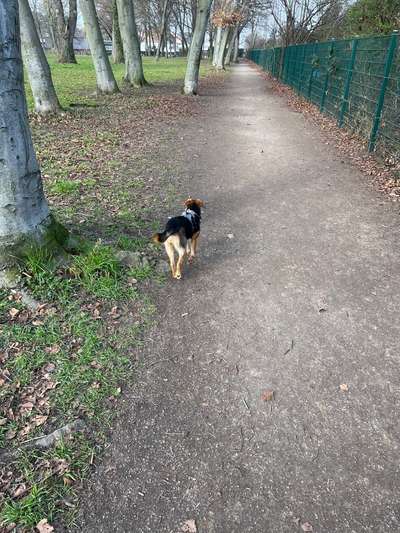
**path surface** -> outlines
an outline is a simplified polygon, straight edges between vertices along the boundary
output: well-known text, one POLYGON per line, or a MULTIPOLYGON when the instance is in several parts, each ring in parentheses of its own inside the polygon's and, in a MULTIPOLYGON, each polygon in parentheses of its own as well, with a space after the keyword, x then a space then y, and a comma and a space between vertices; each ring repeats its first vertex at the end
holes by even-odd
POLYGON ((236 67, 223 89, 208 96, 210 111, 203 124, 187 123, 182 135, 188 145, 187 163, 192 173, 191 192, 207 201, 198 262, 181 282, 170 282, 160 293, 162 319, 148 341, 138 385, 125 397, 110 446, 83 505, 84 519, 79 530, 86 532, 178 533, 186 520, 195 519, 199 533, 269 533, 302 531, 296 519, 312 524, 314 533, 400 531, 399 470, 400 330, 399 220, 397 211, 366 184, 367 180, 326 145, 316 129, 285 105, 285 101, 272 93, 258 73, 245 64, 236 67), (264 402, 259 398, 265 389, 276 391, 273 402, 264 402), (341 392, 339 384, 348 384, 348 392, 341 392))

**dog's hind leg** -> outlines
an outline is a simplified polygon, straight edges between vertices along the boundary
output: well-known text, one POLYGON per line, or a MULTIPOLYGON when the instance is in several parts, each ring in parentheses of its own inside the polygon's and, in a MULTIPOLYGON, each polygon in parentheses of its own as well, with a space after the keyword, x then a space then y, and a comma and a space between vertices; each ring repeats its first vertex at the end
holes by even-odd
POLYGON ((186 255, 186 248, 181 246, 177 249, 178 255, 178 259, 175 274, 175 278, 177 279, 181 279, 184 262, 186 255))
POLYGON ((182 230, 179 234, 175 235, 173 239, 171 239, 173 243, 174 248, 178 255, 178 259, 175 271, 175 279, 181 279, 183 266, 185 258, 187 253, 188 242, 182 230))
POLYGON ((170 239, 167 239, 164 244, 165 246, 166 252, 168 256, 171 270, 172 276, 175 277, 175 269, 176 271, 175 262, 175 257, 174 246, 170 239))

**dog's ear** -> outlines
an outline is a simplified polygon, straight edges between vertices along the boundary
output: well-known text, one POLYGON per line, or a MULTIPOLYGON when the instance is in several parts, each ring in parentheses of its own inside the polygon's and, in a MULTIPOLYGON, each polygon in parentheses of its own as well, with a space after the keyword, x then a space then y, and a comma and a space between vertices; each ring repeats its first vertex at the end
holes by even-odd
POLYGON ((194 203, 200 208, 205 207, 205 203, 201 199, 197 199, 193 201, 195 202, 194 203))

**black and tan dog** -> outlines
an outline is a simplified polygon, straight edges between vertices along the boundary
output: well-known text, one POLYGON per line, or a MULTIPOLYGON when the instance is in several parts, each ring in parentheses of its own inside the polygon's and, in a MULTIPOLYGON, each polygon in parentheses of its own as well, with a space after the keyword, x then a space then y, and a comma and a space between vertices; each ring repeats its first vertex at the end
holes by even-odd
POLYGON ((167 223, 164 231, 153 235, 152 240, 157 243, 164 243, 165 248, 169 259, 172 275, 175 279, 181 279, 183 266, 186 256, 189 256, 189 262, 191 262, 196 254, 198 239, 200 234, 201 212, 201 208, 204 207, 204 202, 198 199, 188 198, 184 204, 186 208, 182 215, 170 218, 167 223), (176 253, 178 257, 176 262, 176 253))

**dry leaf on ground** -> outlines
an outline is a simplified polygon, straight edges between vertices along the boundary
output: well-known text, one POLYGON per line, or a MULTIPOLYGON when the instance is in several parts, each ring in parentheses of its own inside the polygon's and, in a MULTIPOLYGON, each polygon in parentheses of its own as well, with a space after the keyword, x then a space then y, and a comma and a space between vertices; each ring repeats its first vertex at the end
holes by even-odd
POLYGON ((195 522, 196 521, 192 519, 190 520, 185 521, 181 529, 182 532, 185 533, 197 533, 197 527, 195 522))
POLYGON ((349 389, 348 385, 344 383, 340 385, 340 390, 343 392, 347 392, 349 389))
POLYGON ((47 519, 43 519, 36 525, 36 529, 40 532, 38 533, 50 533, 54 531, 54 528, 48 523, 47 519))
POLYGON ((270 390, 266 390, 262 393, 261 398, 264 402, 271 401, 274 399, 274 391, 270 390))
POLYGON ((304 532, 312 532, 313 530, 313 526, 308 522, 306 522, 302 524, 301 527, 304 532))

